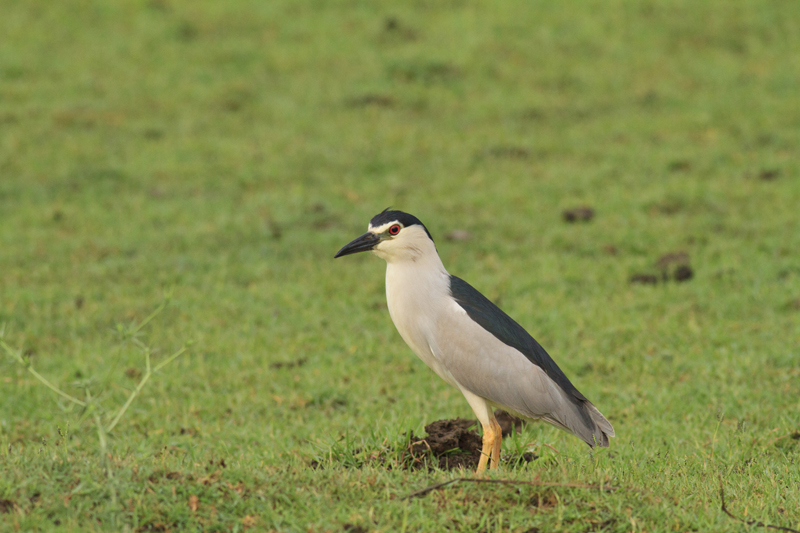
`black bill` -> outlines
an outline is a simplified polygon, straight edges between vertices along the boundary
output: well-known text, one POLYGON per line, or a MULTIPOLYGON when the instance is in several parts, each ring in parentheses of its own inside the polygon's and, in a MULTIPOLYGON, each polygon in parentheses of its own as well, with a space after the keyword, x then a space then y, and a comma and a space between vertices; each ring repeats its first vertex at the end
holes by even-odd
POLYGON ((335 258, 361 252, 372 250, 381 240, 380 236, 370 232, 367 232, 346 245, 339 250, 334 257, 335 258))

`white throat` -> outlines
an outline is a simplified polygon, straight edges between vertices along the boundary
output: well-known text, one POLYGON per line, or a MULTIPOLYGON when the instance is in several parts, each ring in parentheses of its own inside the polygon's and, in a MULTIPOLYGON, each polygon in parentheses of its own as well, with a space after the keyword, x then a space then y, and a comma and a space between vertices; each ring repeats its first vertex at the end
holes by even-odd
POLYGON ((433 243, 422 230, 425 239, 417 241, 413 249, 395 250, 389 252, 377 249, 375 253, 387 260, 386 281, 386 291, 387 303, 391 318, 403 339, 420 358, 437 374, 450 383, 455 384, 452 377, 440 364, 433 352, 432 341, 435 337, 435 328, 440 316, 448 311, 447 306, 452 300, 450 296, 450 277, 442 263, 433 243))
POLYGON ((449 275, 440 258, 433 242, 422 228, 417 226, 404 229, 405 232, 413 232, 391 241, 382 243, 372 251, 387 262, 386 281, 387 301, 393 320, 395 316, 392 308, 400 305, 410 307, 405 310, 411 315, 418 315, 438 299, 434 297, 449 294, 449 275))

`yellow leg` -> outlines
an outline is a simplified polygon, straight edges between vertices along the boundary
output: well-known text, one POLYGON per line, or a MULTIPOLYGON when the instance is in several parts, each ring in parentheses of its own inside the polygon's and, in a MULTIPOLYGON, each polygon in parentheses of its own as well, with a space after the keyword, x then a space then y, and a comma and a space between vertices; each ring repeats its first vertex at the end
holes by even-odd
MULTIPOLYGON (((496 438, 493 421, 490 421, 490 423, 482 426, 483 430, 482 451, 476 471, 479 474, 485 470, 493 449, 496 438)), ((493 465, 494 467, 494 460, 493 465)))
POLYGON ((481 474, 486 468, 491 458, 491 468, 497 468, 499 464, 500 450, 502 439, 502 431, 494 416, 492 407, 487 400, 463 388, 461 390, 482 426, 483 433, 481 454, 476 471, 477 474, 481 474))
POLYGON ((494 438, 492 451, 491 462, 491 468, 495 469, 499 467, 499 461, 501 449, 502 439, 502 430, 499 424, 496 419, 492 419, 491 422, 494 427, 495 438, 494 438))

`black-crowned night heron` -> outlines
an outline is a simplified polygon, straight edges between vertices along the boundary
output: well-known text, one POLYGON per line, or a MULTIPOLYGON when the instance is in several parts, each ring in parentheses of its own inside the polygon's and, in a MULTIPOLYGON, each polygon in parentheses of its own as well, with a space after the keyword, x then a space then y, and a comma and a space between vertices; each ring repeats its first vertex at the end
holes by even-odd
POLYGON ((498 467, 502 436, 501 429, 493 414, 493 408, 497 407, 527 419, 540 419, 575 435, 591 446, 606 447, 614 433, 611 424, 585 396, 578 391, 538 342, 518 324, 468 283, 448 273, 441 261, 430 233, 416 217, 400 211, 385 210, 371 219, 367 232, 342 248, 335 258, 369 250, 387 261, 386 290, 389 312, 398 332, 416 355, 444 380, 462 392, 483 427, 483 444, 477 472, 484 470, 490 457, 492 469, 498 467))

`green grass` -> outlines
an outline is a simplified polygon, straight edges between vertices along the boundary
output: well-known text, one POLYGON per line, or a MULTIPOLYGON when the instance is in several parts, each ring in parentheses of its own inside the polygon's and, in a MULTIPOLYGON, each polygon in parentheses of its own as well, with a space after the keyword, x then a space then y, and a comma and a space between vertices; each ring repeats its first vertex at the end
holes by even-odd
POLYGON ((0 11, 0 317, 6 343, 26 354, 36 369, 73 396, 88 387, 108 414, 125 401, 145 367, 142 350, 120 340, 115 325, 140 322, 173 290, 171 305, 139 336, 159 362, 192 339, 193 348, 151 379, 100 450, 92 415, 67 405, 4 353, 0 361, 0 531, 154 531, 345 531, 745 531, 720 510, 720 478, 732 513, 769 524, 800 529, 800 98, 800 3, 763 1, 587 2, 227 2, 162 0, 54 2, 1 0, 0 11), (490 474, 490 478, 615 486, 615 493, 577 488, 458 484, 410 501, 402 498, 420 487, 470 473, 405 471, 398 465, 406 435, 437 419, 472 416, 466 401, 419 362, 396 333, 385 307, 382 261, 365 255, 333 261, 335 250, 363 231, 370 217, 390 204, 419 216, 433 233, 446 266, 500 304, 543 344, 574 382, 608 417, 618 433, 610 448, 591 454, 580 440, 538 423, 503 444, 509 458, 536 442, 543 459, 490 474), (651 271, 660 255, 688 252, 696 276, 686 284, 629 284, 631 274, 651 271), (590 223, 566 224, 560 212, 580 204, 595 207, 590 223), (444 235, 459 228, 472 234, 468 241, 447 241, 444 235))

